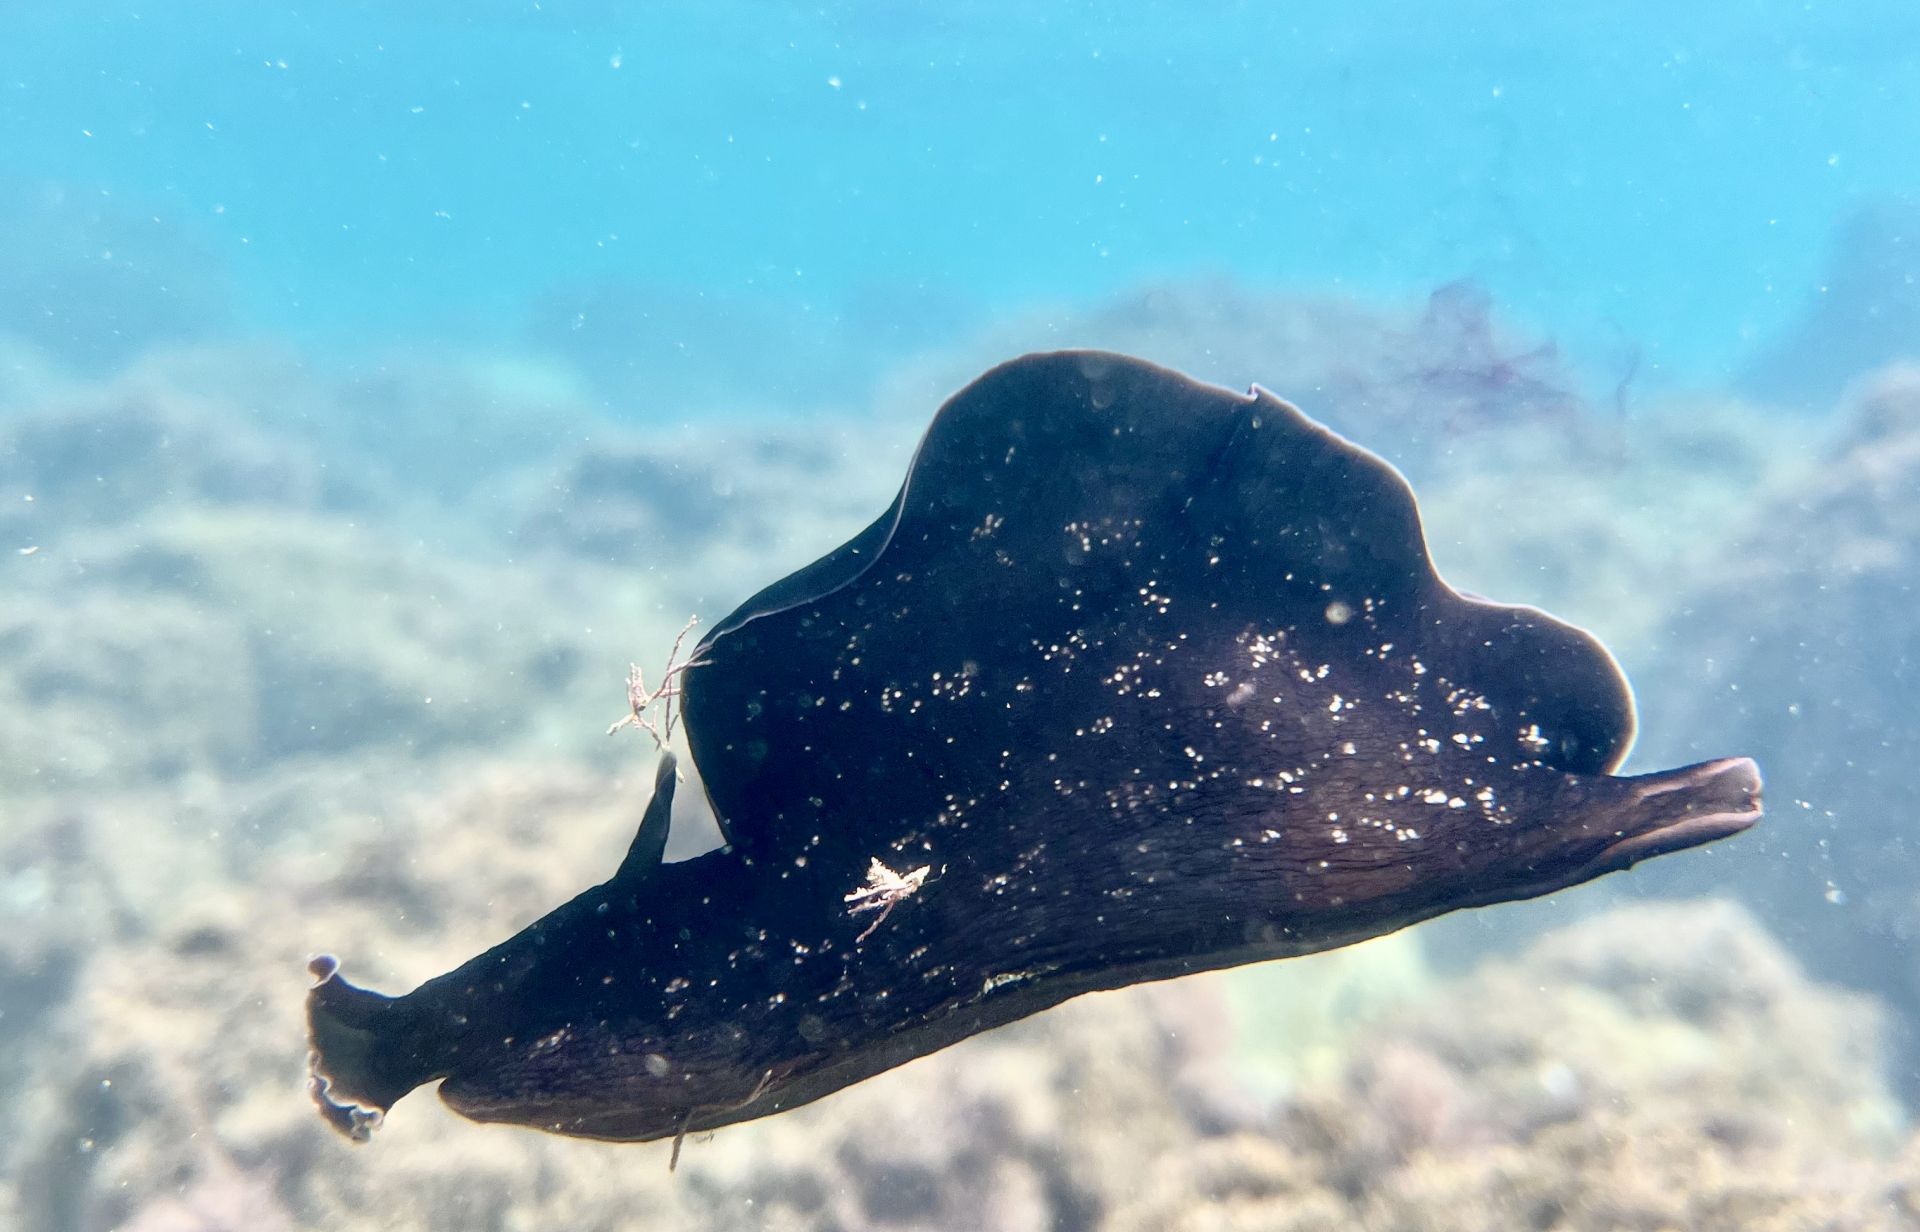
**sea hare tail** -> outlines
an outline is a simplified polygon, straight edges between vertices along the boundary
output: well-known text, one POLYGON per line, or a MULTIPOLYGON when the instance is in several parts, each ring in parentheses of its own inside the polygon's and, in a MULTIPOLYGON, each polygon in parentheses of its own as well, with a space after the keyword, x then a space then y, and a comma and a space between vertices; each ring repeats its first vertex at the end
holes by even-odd
POLYGON ((308 968, 318 981, 308 993, 310 1093, 329 1125, 356 1142, 366 1142, 392 1103, 420 1084, 440 1075, 431 1073, 404 1037, 409 1033, 400 1000, 352 985, 337 975, 338 963, 328 955, 311 961, 308 968))

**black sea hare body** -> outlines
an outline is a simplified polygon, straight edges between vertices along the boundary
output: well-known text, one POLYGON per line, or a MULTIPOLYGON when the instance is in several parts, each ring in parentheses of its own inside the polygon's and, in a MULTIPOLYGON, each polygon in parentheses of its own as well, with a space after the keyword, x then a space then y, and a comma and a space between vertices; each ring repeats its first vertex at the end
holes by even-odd
POLYGON ((924 1053, 1096 989, 1337 947, 1455 909, 1542 894, 1746 828, 1760 813, 1757 768, 1733 759, 1642 777, 1611 777, 1632 736, 1632 701, 1617 667, 1596 640, 1537 611, 1461 597, 1432 571, 1411 492, 1392 469, 1263 390, 1240 396, 1119 355, 1065 353, 1021 358, 982 377, 938 413, 892 508, 840 550, 768 588, 714 628, 682 680, 687 740, 728 845, 685 863, 662 864, 674 772, 666 759, 635 844, 617 873, 493 950, 397 999, 347 985, 323 959, 310 1000, 316 1098, 336 1126, 359 1138, 400 1095, 429 1080, 465 1116, 606 1139, 656 1139, 790 1109, 924 1053))

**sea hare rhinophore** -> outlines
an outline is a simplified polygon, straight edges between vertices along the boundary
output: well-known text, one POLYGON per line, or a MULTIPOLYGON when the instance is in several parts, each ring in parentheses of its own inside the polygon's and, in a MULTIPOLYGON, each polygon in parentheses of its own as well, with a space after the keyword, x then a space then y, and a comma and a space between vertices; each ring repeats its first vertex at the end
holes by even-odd
POLYGON ((1617 666, 1595 639, 1536 610, 1462 597, 1431 568, 1412 494, 1397 472, 1263 389, 1241 396, 1124 356, 1084 352, 1028 356, 991 371, 946 404, 931 425, 892 508, 840 549, 761 592, 714 628, 679 681, 687 740, 727 845, 684 863, 663 863, 675 766, 665 757, 636 840, 617 872, 500 946, 396 999, 354 987, 321 958, 309 1000, 315 1098, 336 1128, 361 1139, 399 1097, 428 1081, 464 1116, 610 1140, 670 1138, 784 1110, 1084 992, 1333 948, 1460 908, 1536 896, 1745 829, 1761 814, 1754 763, 1733 758, 1640 777, 1612 777, 1633 733, 1632 699, 1617 666))

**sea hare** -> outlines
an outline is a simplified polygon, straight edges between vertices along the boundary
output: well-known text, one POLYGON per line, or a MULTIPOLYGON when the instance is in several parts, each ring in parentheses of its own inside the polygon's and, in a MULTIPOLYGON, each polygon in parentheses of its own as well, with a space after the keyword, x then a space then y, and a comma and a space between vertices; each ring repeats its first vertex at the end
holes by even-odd
POLYGON ((761 592, 712 629, 677 682, 688 745, 727 844, 690 861, 663 863, 676 768, 665 756, 636 839, 616 873, 502 944, 399 998, 351 986, 324 957, 309 997, 314 1098, 337 1129, 363 1139, 395 1100, 427 1081, 463 1116, 606 1140, 670 1138, 792 1108, 947 1045, 1090 991, 1338 947, 1456 909, 1540 895, 1743 830, 1760 816, 1760 776, 1745 758, 1616 778, 1635 722, 1626 681, 1597 640, 1536 610, 1462 596, 1434 572, 1411 491, 1395 470, 1259 387, 1243 397, 1122 355, 1075 352, 1030 356, 996 368, 953 398, 934 418, 894 504, 845 546, 761 592))

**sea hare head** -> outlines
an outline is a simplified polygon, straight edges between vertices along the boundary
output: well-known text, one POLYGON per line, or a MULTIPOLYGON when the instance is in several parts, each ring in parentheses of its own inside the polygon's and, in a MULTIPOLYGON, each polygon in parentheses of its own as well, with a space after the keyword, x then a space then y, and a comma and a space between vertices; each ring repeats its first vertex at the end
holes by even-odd
POLYGON ((1403 796, 1397 783, 1378 802, 1368 802, 1340 823, 1305 827, 1276 841, 1276 881, 1285 882, 1296 906, 1335 926, 1336 936, 1369 935, 1447 911, 1538 896, 1577 885, 1647 859, 1729 836, 1750 827, 1761 814, 1761 779, 1750 759, 1728 759, 1635 778, 1574 775, 1543 767, 1492 774, 1461 774, 1450 791, 1436 775, 1403 796))

